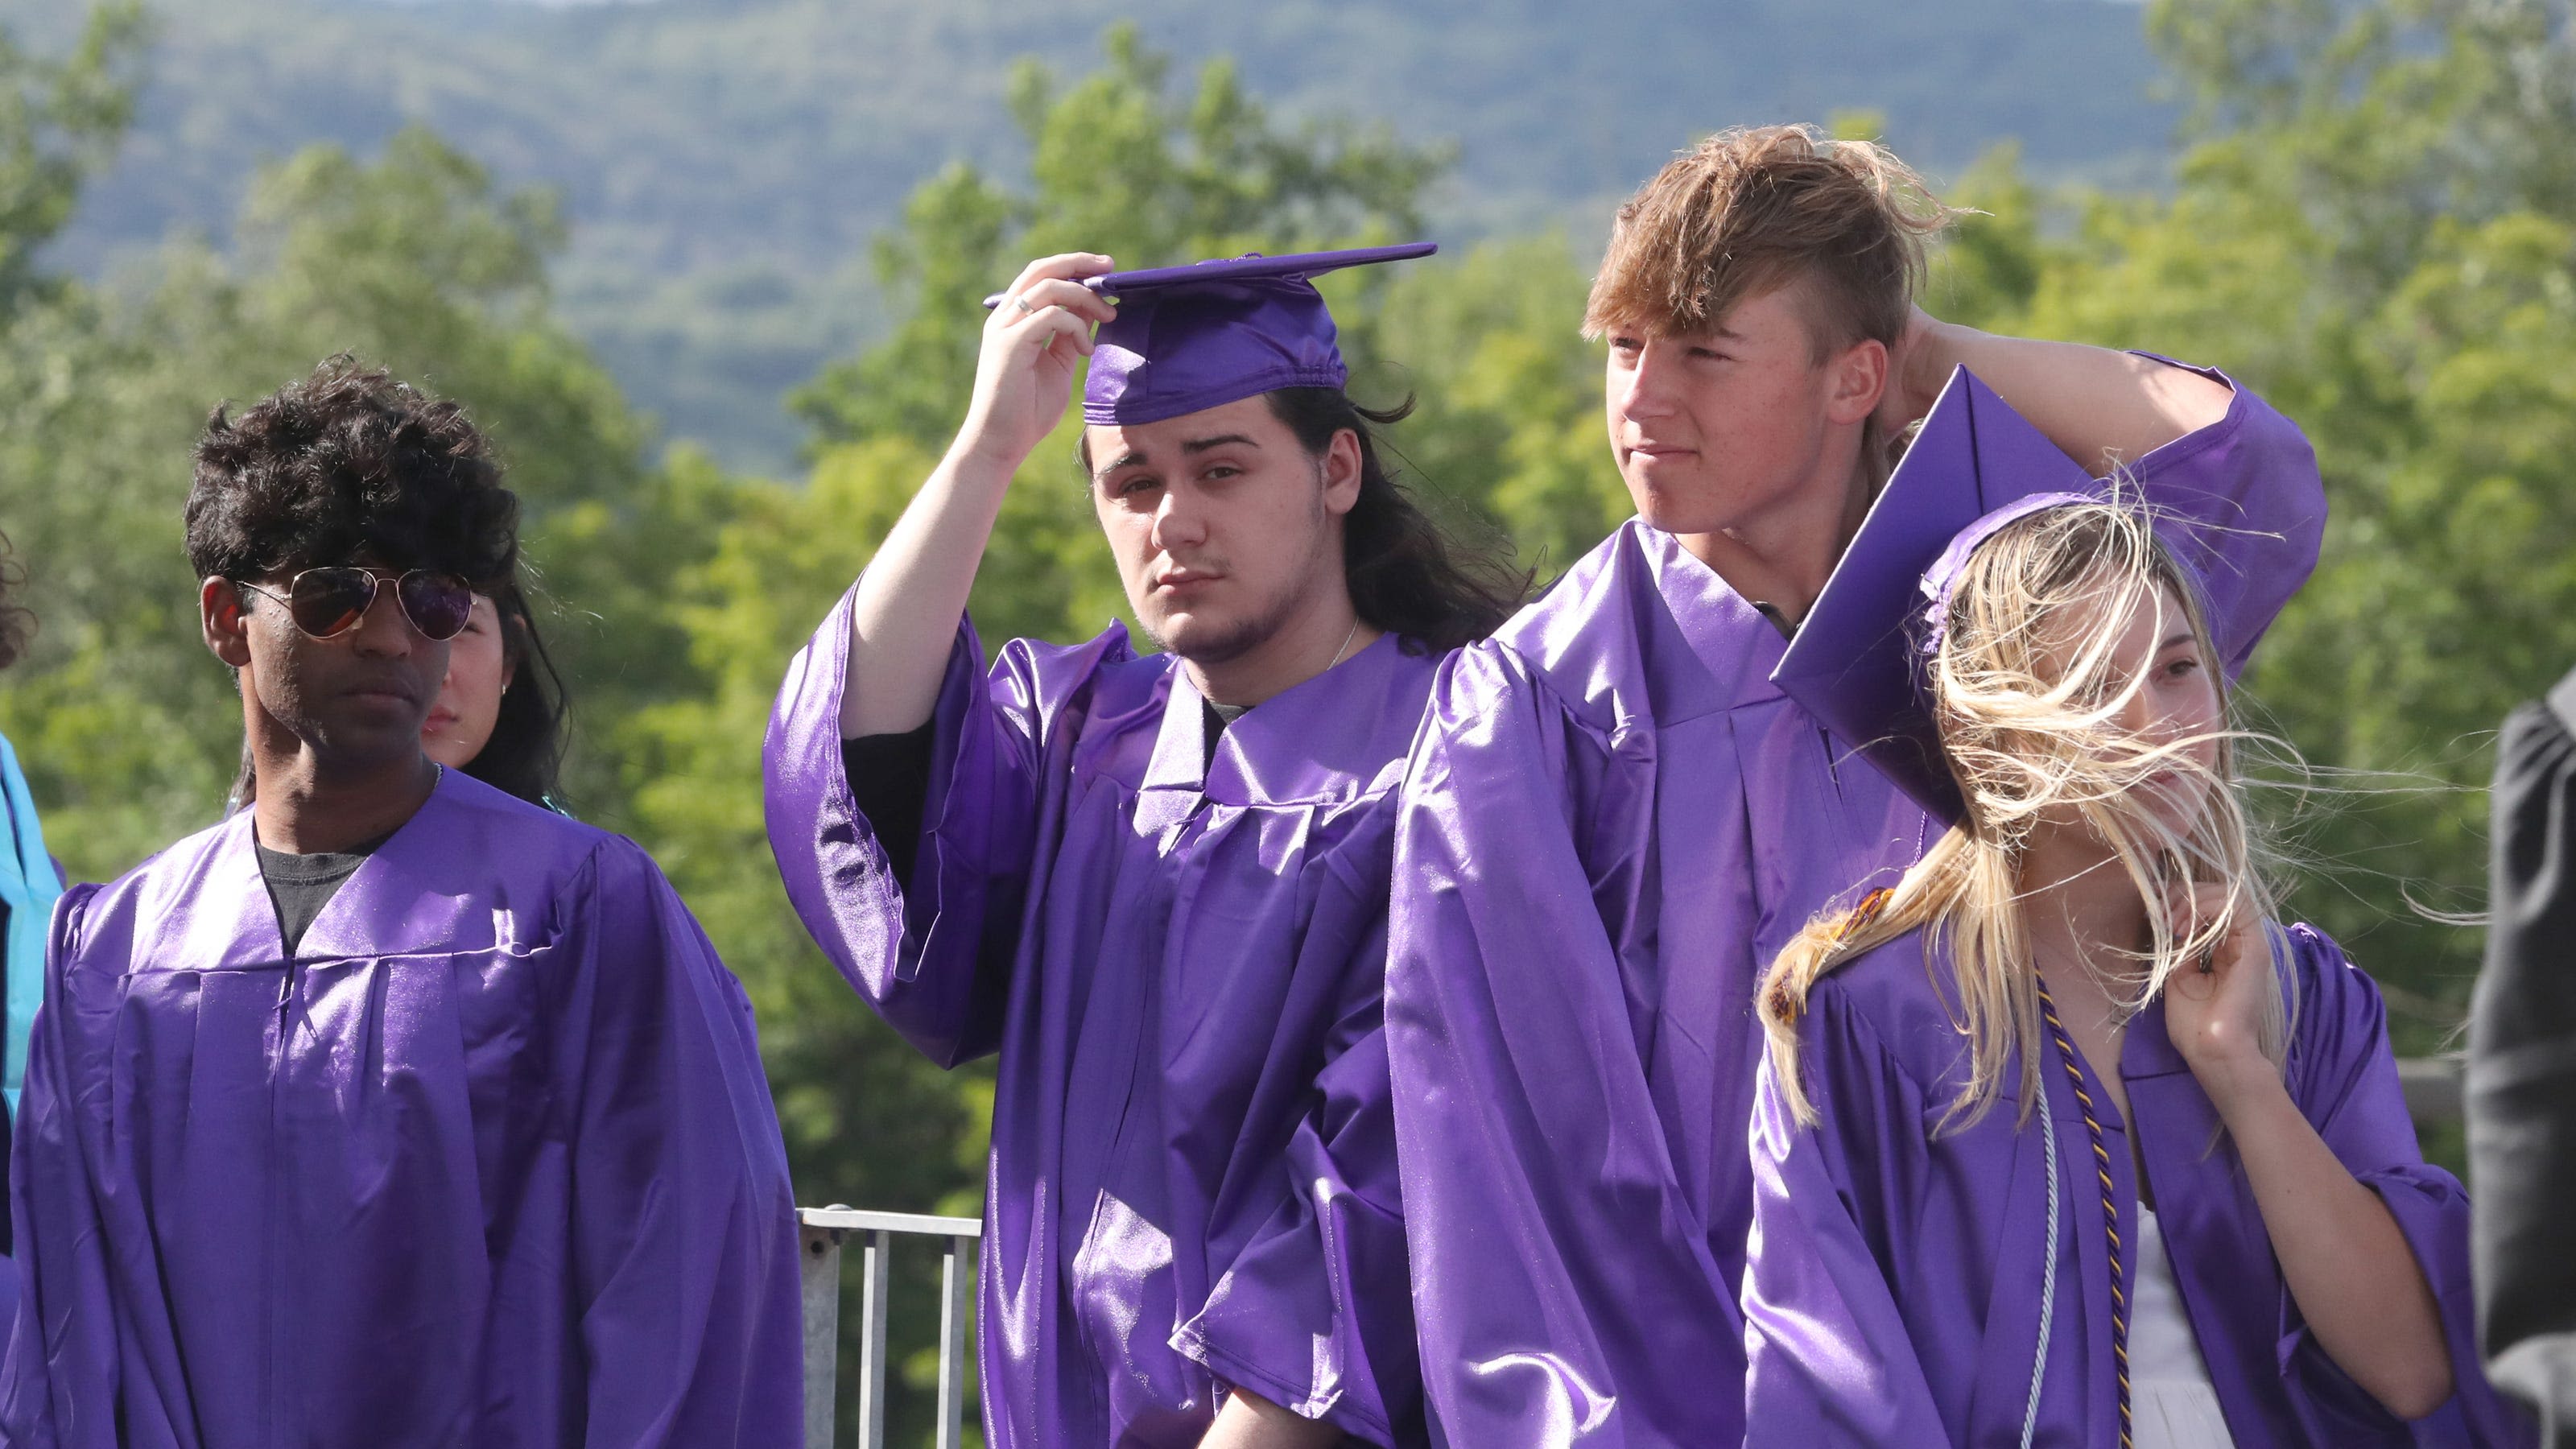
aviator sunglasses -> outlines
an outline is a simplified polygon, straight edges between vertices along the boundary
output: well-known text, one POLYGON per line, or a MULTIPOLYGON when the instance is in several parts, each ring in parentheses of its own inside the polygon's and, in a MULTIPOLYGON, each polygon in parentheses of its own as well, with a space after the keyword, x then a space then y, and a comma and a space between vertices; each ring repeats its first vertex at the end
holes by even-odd
POLYGON ((376 599, 381 577, 393 577, 396 598, 403 614, 417 632, 432 642, 451 640, 466 626, 474 597, 468 582, 454 574, 417 568, 394 576, 359 566, 344 565, 310 568, 292 576, 285 595, 236 579, 237 586, 283 604, 298 630, 316 640, 332 639, 355 628, 376 599))

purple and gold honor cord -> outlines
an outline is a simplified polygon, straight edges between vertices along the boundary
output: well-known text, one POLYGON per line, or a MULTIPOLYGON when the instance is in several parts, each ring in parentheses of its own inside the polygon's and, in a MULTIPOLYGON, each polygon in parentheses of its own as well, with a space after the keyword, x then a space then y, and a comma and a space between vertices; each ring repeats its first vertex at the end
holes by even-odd
POLYGON ((2102 1130, 2073 1045, 2053 1005, 2053 1001, 2043 979, 2039 984, 2039 1001, 2042 1013, 2067 1072, 2081 1111, 2096 1165, 2108 1244, 2119 1437, 2120 1449, 2132 1449, 2132 1411, 2127 1349, 2128 1313, 2123 1274, 2124 1251, 2118 1223, 2114 1180, 2102 1130))

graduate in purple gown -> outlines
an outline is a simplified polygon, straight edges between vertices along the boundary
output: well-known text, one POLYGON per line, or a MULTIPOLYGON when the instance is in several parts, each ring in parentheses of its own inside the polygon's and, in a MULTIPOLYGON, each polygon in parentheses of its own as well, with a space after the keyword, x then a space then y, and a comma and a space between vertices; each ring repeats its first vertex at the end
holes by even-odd
POLYGON ((2534 1411, 2548 1449, 2576 1449, 2576 1232, 2571 1232, 2567 1204, 2576 1197, 2576 951, 2576 747, 2576 673, 2569 673, 2540 698, 2513 710, 2499 731, 2491 797, 2490 884, 2485 960, 2470 1004, 2465 1085, 2468 1161, 2480 1194, 2472 1243, 2481 1303, 2481 1346, 2499 1388, 2534 1411))
POLYGON ((1509 625, 1444 668, 1414 760, 1398 830, 1387 1032, 1429 1401, 1451 1444, 1727 1445, 1740 1433, 1741 1322, 1735 1299, 1752 1196, 1744 1139, 1761 1036, 1749 1004, 1760 970, 1815 911, 1857 884, 1894 879, 1937 835, 1924 816, 1768 679, 1867 508, 1889 440, 1922 415, 1954 366, 1965 362, 2035 421, 2080 474, 2123 463, 2158 507, 2216 525, 2202 540, 2219 635, 2239 658, 2312 568, 2324 510, 2312 453, 2294 426, 2220 375, 2138 355, 1977 334, 1910 309, 1923 236, 1940 218, 1898 162, 1878 149, 1781 128, 1719 135, 1670 165, 1624 208, 1592 297, 1589 323, 1607 338, 1606 414, 1612 452, 1640 512, 1509 625))
POLYGON ((1394 792, 1438 659, 1508 615, 1520 581, 1444 539, 1379 466, 1370 426, 1392 418, 1356 409, 1313 272, 1431 250, 1422 246, 1108 275, 1108 258, 1066 255, 1033 263, 998 301, 959 439, 788 675, 767 744, 769 834, 799 916, 853 986, 906 1038, 942 1065, 999 1053, 980 1279, 983 1417, 995 1448, 1420 1442, 1422 1429, 1380 1017, 1394 792), (1166 652, 1139 657, 1119 626, 1071 648, 1015 640, 990 665, 962 614, 1011 476, 1060 420, 1086 355, 1081 461, 1131 605, 1166 652))
POLYGON ((1746 1283, 1749 1445, 2130 1445, 2148 1449, 2525 1443, 2528 1433, 2480 1374, 2468 1257, 2469 1206, 2458 1182, 2419 1155, 2374 984, 2311 926, 2279 926, 2239 796, 2225 706, 2227 655, 2206 621, 2199 580, 2130 499, 2056 490, 2021 464, 2048 444, 1963 375, 1852 545, 1874 573, 1837 577, 1816 605, 1780 681, 1810 712, 1868 743, 1858 753, 1950 828, 1922 861, 1851 909, 1822 913, 1778 958, 1759 1001, 1771 1046, 1759 1076, 1752 1140, 1756 1201, 1746 1283))
POLYGON ((26 1288, 0 1383, 0 1440, 25 1449, 242 1449, 280 1445, 764 1446, 801 1443, 801 1336, 793 1198, 747 1001, 659 870, 636 847, 427 760, 420 732, 474 593, 506 589, 516 570, 516 502, 462 411, 340 358, 234 419, 217 412, 199 446, 187 528, 207 643, 236 672, 258 785, 256 803, 108 885, 77 887, 59 903, 20 1122, 12 1205, 26 1288))

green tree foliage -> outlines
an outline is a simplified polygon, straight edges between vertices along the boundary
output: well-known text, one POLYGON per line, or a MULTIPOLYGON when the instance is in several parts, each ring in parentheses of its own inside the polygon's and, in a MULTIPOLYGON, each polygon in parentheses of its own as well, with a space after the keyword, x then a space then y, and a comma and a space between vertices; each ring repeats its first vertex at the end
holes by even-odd
POLYGON ((860 357, 827 369, 790 403, 826 443, 899 434, 935 444, 953 430, 970 379, 983 315, 978 299, 1002 285, 1024 258, 1076 250, 1105 253, 1134 268, 1251 250, 1288 251, 1419 231, 1421 187, 1449 161, 1446 152, 1405 148, 1385 130, 1342 122, 1282 131, 1244 89, 1232 61, 1210 61, 1190 94, 1172 94, 1169 57, 1146 48, 1133 25, 1120 24, 1105 36, 1106 67, 1068 90, 1039 62, 1024 59, 1013 70, 1009 107, 1030 153, 1027 188, 1015 194, 962 162, 916 190, 906 205, 903 231, 880 239, 875 252, 880 281, 902 309, 893 337, 860 357))
POLYGON ((1389 280, 1382 306, 1366 311, 1337 306, 1354 362, 1353 392, 1363 401, 1382 405, 1409 393, 1419 402, 1415 417, 1389 431, 1388 439, 1405 465, 1399 478, 1451 525, 1475 533, 1488 519, 1514 541, 1522 564, 1550 576, 1586 552, 1633 510, 1609 454, 1600 403, 1603 354, 1576 331, 1590 283, 1565 237, 1545 236, 1483 243, 1463 256, 1410 265, 1389 280))
MULTIPOLYGON (((865 283, 867 239, 898 223, 906 193, 949 157, 1018 164, 1008 93, 1014 57, 1035 54, 1074 74, 1087 69, 1103 27, 1122 17, 1186 56, 1235 55, 1251 88, 1279 114, 1383 118, 1404 135, 1470 137, 1462 171, 1440 200, 1451 228, 1519 230, 1540 219, 1594 215, 1696 127, 1866 103, 1887 110, 1891 136, 1920 164, 1963 165, 1985 136, 2028 134, 2036 167, 2142 174, 2161 143, 2171 110, 2148 96, 2135 7, 2098 0, 1731 0, 1717 24, 1686 6, 1362 5, 1326 0, 1215 7, 1195 0, 1000 0, 928 6, 901 0, 727 0, 723 3, 575 4, 472 0, 183 0, 158 6, 155 79, 123 163, 90 190, 64 255, 151 246, 175 224, 221 229, 256 163, 323 140, 372 156, 405 120, 421 120, 513 182, 563 186, 577 215, 571 248, 555 262, 558 309, 642 406, 742 471, 793 469, 800 428, 777 407, 784 394, 891 321, 865 283)), ((79 12, 68 0, 0 0, 0 24, 48 52, 68 46, 79 12)))
MULTIPOLYGON (((193 585, 179 541, 190 446, 212 404, 264 395, 334 351, 350 351, 470 402, 507 453, 529 511, 531 554, 546 559, 551 521, 586 504, 601 508, 637 490, 644 433, 605 376, 545 316, 544 259, 560 236, 541 197, 496 195, 477 166, 423 132, 405 132, 371 165, 322 147, 265 172, 245 206, 232 257, 185 239, 170 244, 147 272, 104 294, 46 278, 44 303, 22 309, 0 336, 0 489, 42 624, 36 650, 0 697, 0 725, 18 741, 45 796, 52 839, 76 875, 103 879, 218 812, 237 763, 240 724, 229 678, 198 641, 193 585)), ((614 593, 615 573, 566 565, 586 597, 614 593)), ((575 636, 573 657, 617 655, 575 636)))
POLYGON ((27 55, 0 33, 0 319, 15 311, 40 282, 34 254, 68 224, 83 183, 109 160, 133 113, 134 89, 130 76, 145 28, 139 0, 124 0, 92 12, 71 57, 51 63, 27 55))

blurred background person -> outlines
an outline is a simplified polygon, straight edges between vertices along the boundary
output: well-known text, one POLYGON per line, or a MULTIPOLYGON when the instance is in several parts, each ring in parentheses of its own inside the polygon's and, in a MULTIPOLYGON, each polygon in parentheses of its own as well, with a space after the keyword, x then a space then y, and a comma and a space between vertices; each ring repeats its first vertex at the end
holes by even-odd
POLYGON ((2576 859, 2576 674, 2570 674, 2540 700, 2520 706, 2503 724, 2492 794, 2490 921, 2485 960, 2470 1013, 2466 1106, 2470 1167, 2479 1195, 2472 1228, 2481 1346, 2495 1385, 2534 1408, 2551 1449, 2576 1447, 2576 1251, 2565 1204, 2576 1198, 2576 859))

